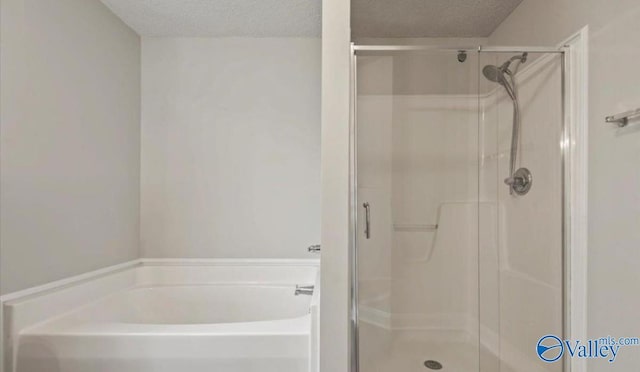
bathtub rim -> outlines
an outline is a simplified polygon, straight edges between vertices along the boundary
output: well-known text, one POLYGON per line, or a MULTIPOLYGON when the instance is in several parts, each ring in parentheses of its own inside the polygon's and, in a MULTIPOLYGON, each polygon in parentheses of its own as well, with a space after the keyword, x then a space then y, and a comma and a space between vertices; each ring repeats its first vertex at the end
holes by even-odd
MULTIPOLYGON (((140 258, 115 265, 10 293, 0 296, 0 362, 0 372, 13 372, 14 348, 17 341, 17 336, 23 331, 56 317, 61 316, 77 308, 116 292, 136 285, 136 270, 145 267, 161 267, 165 266, 184 267, 198 266, 203 267, 229 266, 238 267, 255 267, 259 268, 278 267, 284 268, 301 267, 314 268, 319 278, 320 258, 288 259, 266 258, 262 259, 246 258, 226 258, 222 259, 212 258, 140 258), (45 310, 31 310, 16 323, 12 315, 15 311, 16 307, 47 298, 51 301, 60 301, 52 316, 44 316, 45 310)), ((317 290, 311 302, 312 313, 319 303, 319 285, 317 281, 317 290)))

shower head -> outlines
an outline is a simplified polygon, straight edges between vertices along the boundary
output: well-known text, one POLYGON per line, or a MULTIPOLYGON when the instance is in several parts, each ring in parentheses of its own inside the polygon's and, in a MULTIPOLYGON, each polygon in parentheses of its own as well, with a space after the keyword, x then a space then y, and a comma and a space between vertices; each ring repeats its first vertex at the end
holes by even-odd
POLYGON ((515 56, 511 58, 505 62, 500 66, 491 65, 487 65, 483 68, 482 72, 486 79, 493 82, 501 84, 505 89, 512 100, 516 101, 516 97, 515 90, 513 85, 513 76, 514 74, 509 68, 512 62, 517 60, 521 63, 526 62, 528 54, 524 52, 523 54, 515 56), (512 81, 511 84, 505 75, 509 75, 512 81))
POLYGON ((482 71, 484 76, 489 80, 497 83, 504 84, 504 69, 503 71, 501 67, 498 67, 494 65, 486 65, 483 69, 482 71))
POLYGON ((489 80, 493 82, 499 83, 504 85, 507 81, 505 78, 505 73, 511 75, 509 68, 512 62, 518 60, 522 63, 526 62, 529 53, 523 53, 522 55, 518 55, 511 58, 505 62, 500 66, 490 65, 486 65, 483 69, 483 75, 489 80))
POLYGON ((507 79, 505 73, 512 77, 512 74, 510 70, 508 70, 508 65, 510 62, 509 60, 508 62, 499 67, 492 65, 486 65, 483 69, 483 74, 488 80, 493 82, 498 83, 504 87, 507 93, 511 99, 515 101, 516 97, 515 90, 512 85, 507 79))

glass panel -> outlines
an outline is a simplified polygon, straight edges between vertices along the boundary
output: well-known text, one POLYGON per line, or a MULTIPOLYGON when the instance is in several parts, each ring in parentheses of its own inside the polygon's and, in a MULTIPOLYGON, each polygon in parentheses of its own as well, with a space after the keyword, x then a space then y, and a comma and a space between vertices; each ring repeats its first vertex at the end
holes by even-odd
POLYGON ((563 99, 561 54, 472 52, 460 56, 456 51, 434 50, 418 52, 371 52, 357 56, 356 189, 359 365, 361 372, 423 371, 427 367, 464 372, 563 371, 562 361, 544 364, 535 351, 540 337, 551 334, 563 337, 563 194, 562 161, 563 99))
POLYGON ((523 64, 520 60, 523 54, 482 52, 480 56, 480 78, 478 102, 481 112, 480 133, 480 177, 479 232, 481 370, 486 372, 533 371, 562 371, 562 362, 543 363, 536 353, 537 342, 543 335, 554 334, 562 339, 563 327, 563 192, 561 140, 563 123, 562 76, 561 54, 528 53, 523 64), (514 100, 519 105, 520 130, 514 141, 514 100), (511 150, 515 143, 516 148, 514 165, 515 175, 511 171, 511 150), (523 195, 510 191, 526 192, 526 182, 531 182, 529 192, 523 195), (527 168, 532 178, 528 181, 526 172, 517 169, 527 168), (514 187, 504 184, 510 176, 514 187))
POLYGON ((478 311, 478 90, 479 56, 476 51, 460 57, 456 51, 430 51, 357 55, 357 173, 357 228, 356 235, 357 255, 359 363, 361 372, 423 371, 441 366, 447 371, 479 372, 478 311))

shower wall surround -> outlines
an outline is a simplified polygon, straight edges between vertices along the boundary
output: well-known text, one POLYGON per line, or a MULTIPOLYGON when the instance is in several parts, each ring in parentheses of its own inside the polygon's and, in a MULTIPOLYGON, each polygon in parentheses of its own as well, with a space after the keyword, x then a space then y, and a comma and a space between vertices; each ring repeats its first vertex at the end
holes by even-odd
POLYGON ((286 258, 309 257, 306 247, 320 241, 320 40, 299 38, 142 38, 142 155, 141 248, 143 257, 222 258, 286 258))
MULTIPOLYGON (((522 116, 517 168, 525 167, 532 172, 533 180, 531 191, 523 196, 511 195, 503 180, 509 176, 509 162, 513 113, 512 103, 504 89, 484 79, 480 81, 480 92, 488 92, 480 96, 481 120, 480 155, 479 255, 480 279, 480 341, 490 353, 481 353, 482 370, 514 371, 519 370, 562 371, 560 363, 541 365, 537 356, 530 352, 542 333, 563 334, 563 310, 562 179, 562 159, 560 146, 562 130, 562 80, 560 55, 552 54, 542 56, 533 54, 515 77, 522 116), (537 316, 535 323, 529 320, 537 316)), ((502 63, 513 55, 505 53, 481 54, 481 65, 502 63)))
MULTIPOLYGON (((640 299, 637 295, 637 284, 640 280, 638 266, 640 259, 640 230, 637 225, 640 220, 640 168, 637 163, 640 158, 640 134, 637 123, 621 129, 604 122, 605 116, 637 108, 640 103, 640 72, 637 62, 640 58, 640 22, 640 3, 635 0, 608 1, 604 0, 525 0, 490 36, 490 43, 500 45, 555 45, 586 25, 589 25, 589 75, 588 88, 589 111, 588 116, 589 157, 588 208, 589 214, 587 298, 587 331, 590 338, 633 333, 640 329, 640 319, 637 315, 640 299)), ((612 365, 606 361, 592 360, 587 362, 589 372, 637 370, 640 363, 640 352, 627 352, 612 365)))

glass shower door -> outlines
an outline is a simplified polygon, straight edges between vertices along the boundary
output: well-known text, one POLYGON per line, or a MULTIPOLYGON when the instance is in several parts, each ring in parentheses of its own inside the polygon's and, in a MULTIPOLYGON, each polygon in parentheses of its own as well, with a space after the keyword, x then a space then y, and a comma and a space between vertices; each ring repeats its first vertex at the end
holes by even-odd
POLYGON ((425 371, 429 369, 462 372, 563 371, 563 360, 548 354, 537 355, 539 340, 549 333, 563 339, 565 319, 564 270, 564 183, 563 176, 564 108, 563 91, 564 67, 561 52, 501 52, 473 49, 463 51, 432 48, 375 48, 359 49, 354 60, 354 162, 352 183, 354 268, 353 283, 355 311, 355 361, 359 372, 425 371))
POLYGON ((430 369, 469 372, 479 371, 478 296, 478 164, 478 52, 460 53, 454 50, 433 50, 419 52, 379 53, 359 53, 356 58, 356 138, 355 205, 356 219, 355 240, 357 259, 357 327, 359 372, 425 371, 430 369))
MULTIPOLYGON (((548 363, 540 359, 536 352, 537 343, 543 336, 551 334, 563 339, 564 310, 563 277, 564 252, 563 211, 563 157, 561 144, 563 140, 563 66, 561 53, 527 53, 523 51, 514 53, 480 52, 480 79, 478 101, 480 112, 480 147, 479 218, 480 316, 481 370, 506 372, 527 371, 559 372, 563 370, 563 360, 548 363), (526 183, 525 188, 508 183, 514 181, 526 183), (525 180, 517 180, 518 175, 526 175, 525 180)), ((550 360, 556 356, 544 354, 550 360)))

